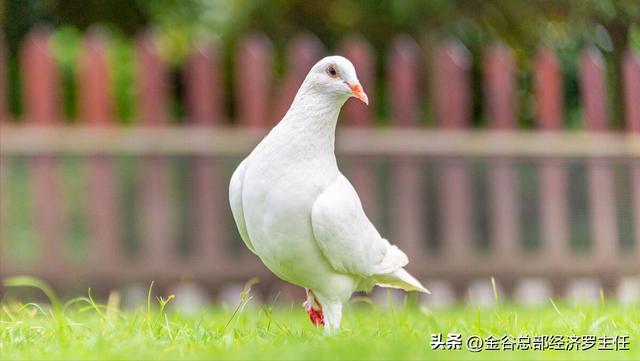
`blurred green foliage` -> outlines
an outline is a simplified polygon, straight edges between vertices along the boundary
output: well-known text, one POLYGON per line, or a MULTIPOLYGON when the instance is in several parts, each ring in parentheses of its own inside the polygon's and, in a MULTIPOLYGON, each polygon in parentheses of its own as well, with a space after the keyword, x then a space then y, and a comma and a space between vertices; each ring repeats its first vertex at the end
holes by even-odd
MULTIPOLYGON (((384 1, 348 0, 306 1, 282 0, 6 0, 1 16, 8 49, 8 78, 10 111, 16 115, 22 113, 18 53, 21 42, 32 27, 38 25, 51 27, 54 34, 52 42, 61 73, 65 117, 71 121, 77 117, 76 64, 83 32, 89 29, 107 34, 110 39, 109 55, 112 66, 112 83, 117 115, 125 123, 135 118, 135 54, 133 43, 135 34, 146 29, 153 29, 162 56, 173 66, 176 95, 180 97, 178 67, 195 45, 214 40, 223 48, 227 73, 232 69, 235 49, 239 40, 249 32, 262 32, 272 39, 277 56, 276 67, 283 72, 283 54, 290 39, 301 31, 316 34, 329 51, 335 51, 346 36, 359 33, 370 42, 377 56, 378 85, 378 116, 386 117, 383 75, 387 51, 393 38, 400 33, 406 33, 414 37, 424 50, 425 68, 435 43, 447 38, 458 38, 470 51, 474 58, 472 78, 474 83, 474 121, 481 126, 485 121, 482 114, 481 58, 487 46, 499 40, 514 48, 519 70, 518 82, 519 122, 524 127, 532 126, 533 108, 531 97, 531 69, 536 49, 542 43, 556 48, 565 71, 567 126, 578 129, 582 122, 578 107, 577 60, 580 50, 586 46, 594 46, 601 50, 607 62, 612 116, 617 126, 621 126, 622 102, 619 92, 619 65, 622 53, 629 46, 640 49, 640 0, 509 0, 388 0, 384 1)), ((429 118, 429 105, 425 104, 424 114, 429 118)), ((173 113, 180 115, 184 111, 178 106, 173 113)))

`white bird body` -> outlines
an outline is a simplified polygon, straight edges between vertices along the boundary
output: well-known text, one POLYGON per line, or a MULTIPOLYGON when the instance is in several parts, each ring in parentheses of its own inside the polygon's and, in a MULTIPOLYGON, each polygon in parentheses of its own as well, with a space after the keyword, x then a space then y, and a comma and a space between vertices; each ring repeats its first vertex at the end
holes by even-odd
POLYGON ((338 329, 341 316, 341 307, 356 290, 370 290, 375 284, 427 292, 421 284, 401 268, 409 262, 405 254, 380 236, 363 211, 359 197, 350 183, 339 171, 334 151, 336 125, 340 109, 346 100, 361 90, 351 63, 344 58, 335 56, 323 59, 313 67, 297 94, 289 111, 241 164, 233 174, 230 185, 230 203, 240 234, 250 250, 257 255, 270 270, 286 281, 308 289, 307 308, 317 305, 326 330, 338 329), (328 66, 340 71, 342 84, 337 83, 324 69, 328 66))

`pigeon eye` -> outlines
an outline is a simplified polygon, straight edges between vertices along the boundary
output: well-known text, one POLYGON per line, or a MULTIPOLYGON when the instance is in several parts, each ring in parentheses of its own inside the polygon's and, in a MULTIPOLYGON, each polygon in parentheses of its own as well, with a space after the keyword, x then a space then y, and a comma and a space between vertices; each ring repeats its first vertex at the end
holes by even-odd
POLYGON ((336 78, 338 74, 338 73, 336 69, 333 65, 329 65, 326 69, 326 73, 332 78, 336 78))

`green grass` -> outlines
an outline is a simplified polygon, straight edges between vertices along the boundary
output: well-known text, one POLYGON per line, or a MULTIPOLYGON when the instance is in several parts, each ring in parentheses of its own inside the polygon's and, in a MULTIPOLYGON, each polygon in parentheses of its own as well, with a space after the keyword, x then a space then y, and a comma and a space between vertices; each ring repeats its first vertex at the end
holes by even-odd
POLYGON ((171 309, 171 300, 149 298, 149 303, 136 310, 122 310, 112 301, 110 306, 96 304, 91 296, 81 297, 63 304, 57 301, 52 305, 4 301, 0 310, 0 359, 11 359, 328 359, 622 359, 640 359, 640 307, 611 304, 572 306, 556 302, 536 308, 526 308, 502 304, 492 309, 458 306, 442 310, 426 308, 412 303, 392 308, 383 308, 368 302, 357 302, 346 306, 342 331, 329 336, 311 325, 299 303, 275 307, 253 304, 247 291, 242 304, 235 308, 213 307, 195 314, 185 314, 171 309), (630 351, 485 351, 473 354, 462 345, 462 350, 430 350, 431 333, 461 333, 464 340, 469 336, 534 335, 629 335, 630 351))

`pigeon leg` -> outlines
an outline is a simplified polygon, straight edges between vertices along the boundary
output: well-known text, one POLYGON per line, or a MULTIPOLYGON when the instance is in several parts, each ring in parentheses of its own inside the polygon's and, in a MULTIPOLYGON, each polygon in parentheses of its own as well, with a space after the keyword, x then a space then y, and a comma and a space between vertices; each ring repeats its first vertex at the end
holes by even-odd
MULTIPOLYGON (((331 334, 339 330, 342 316, 342 303, 338 300, 329 299, 325 299, 321 297, 321 301, 323 306, 323 314, 324 328, 326 333, 331 334)), ((315 298, 318 299, 318 297, 315 298)))
POLYGON ((324 325, 324 317, 323 313, 322 306, 318 301, 313 293, 313 291, 309 289, 305 289, 306 291, 307 298, 303 305, 308 313, 311 321, 315 326, 324 325))

